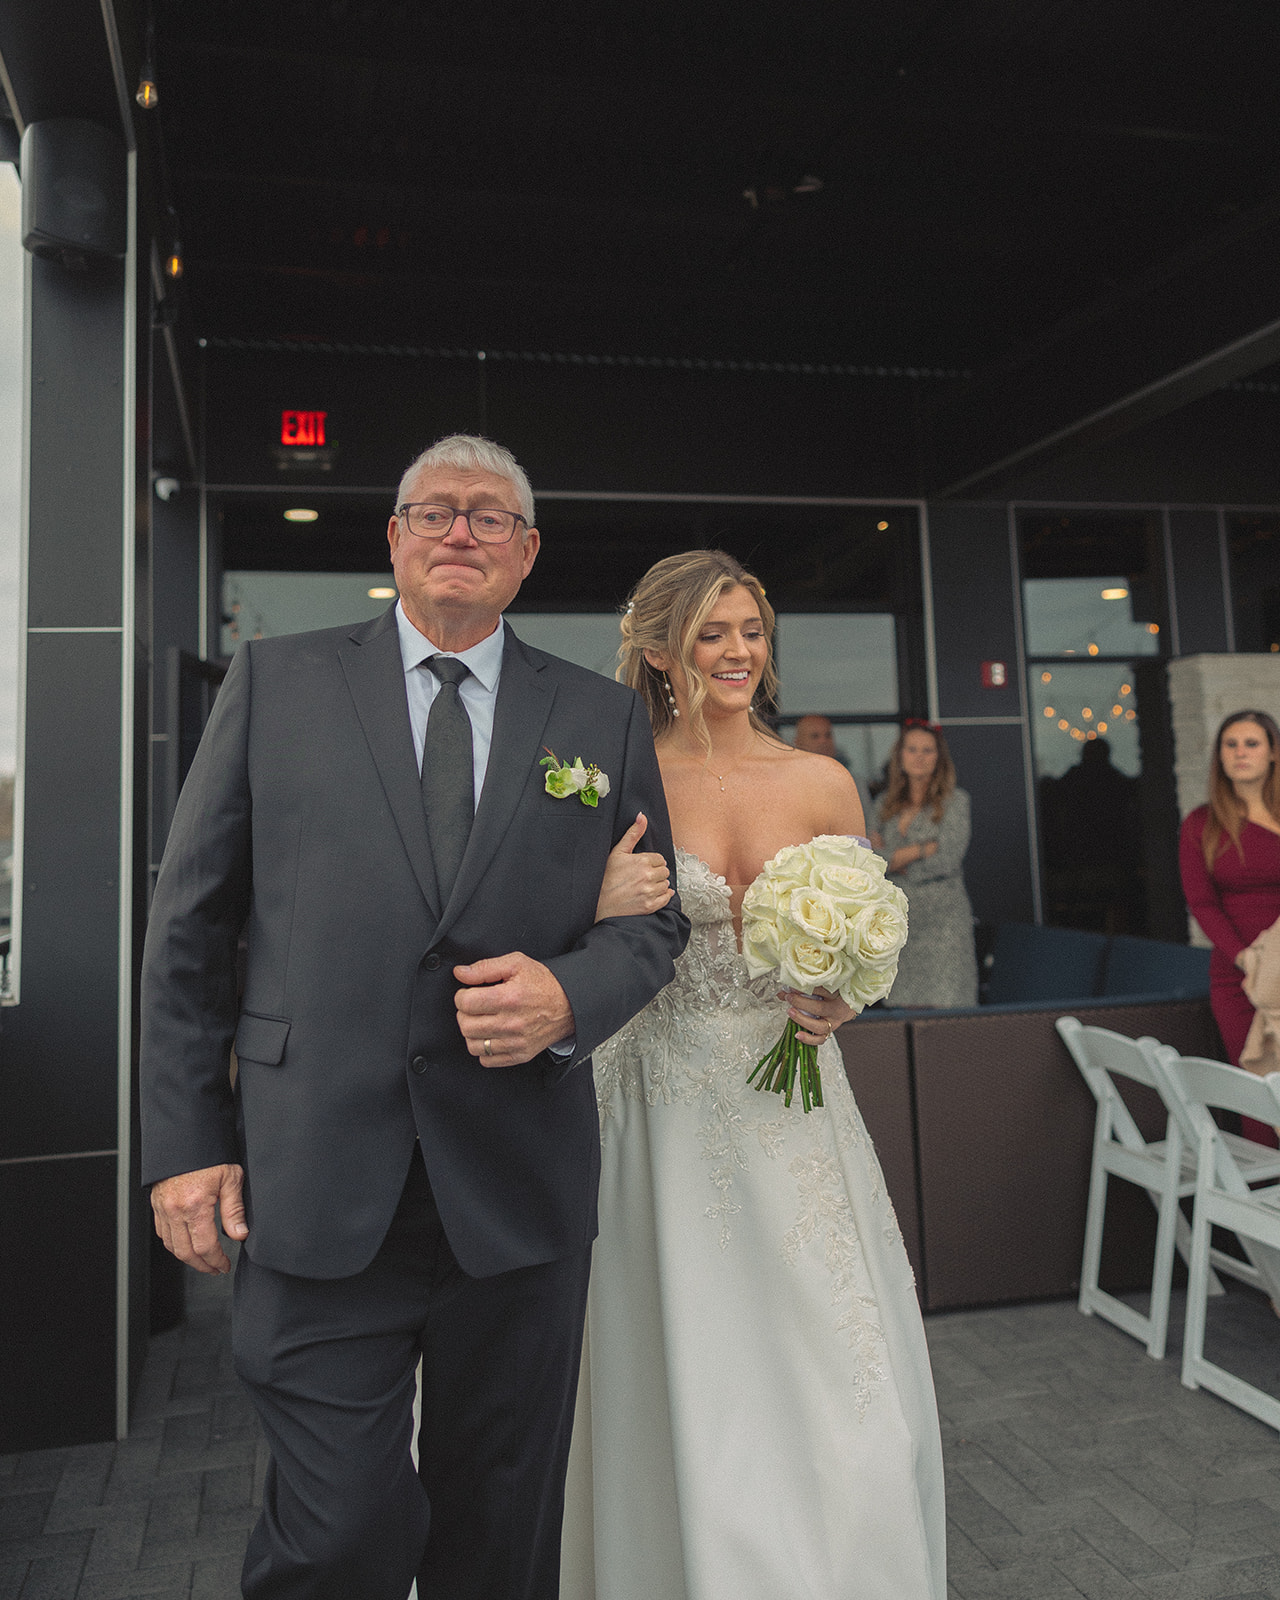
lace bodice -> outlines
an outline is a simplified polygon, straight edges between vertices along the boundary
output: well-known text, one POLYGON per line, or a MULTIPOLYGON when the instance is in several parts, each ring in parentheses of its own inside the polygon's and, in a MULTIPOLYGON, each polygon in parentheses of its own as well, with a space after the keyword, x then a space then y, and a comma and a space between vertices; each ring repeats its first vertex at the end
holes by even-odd
POLYGON ((704 860, 676 847, 677 883, 683 908, 691 923, 691 935, 685 951, 676 963, 676 975, 670 988, 687 1004, 719 1008, 744 1002, 777 1005, 778 978, 768 974, 752 980, 739 950, 732 918, 731 892, 725 878, 713 872, 704 860))

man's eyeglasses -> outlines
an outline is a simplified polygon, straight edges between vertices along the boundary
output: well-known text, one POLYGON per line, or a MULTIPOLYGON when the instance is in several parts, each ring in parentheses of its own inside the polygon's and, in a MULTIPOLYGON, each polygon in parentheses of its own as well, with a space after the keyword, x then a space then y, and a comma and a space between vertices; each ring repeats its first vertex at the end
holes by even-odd
POLYGON ((529 526, 527 520, 519 514, 496 508, 477 508, 469 511, 435 503, 405 503, 397 507, 396 515, 403 517, 410 532, 419 537, 435 539, 442 538, 451 531, 457 518, 461 517, 466 521, 472 537, 480 543, 503 544, 510 541, 519 523, 529 526))

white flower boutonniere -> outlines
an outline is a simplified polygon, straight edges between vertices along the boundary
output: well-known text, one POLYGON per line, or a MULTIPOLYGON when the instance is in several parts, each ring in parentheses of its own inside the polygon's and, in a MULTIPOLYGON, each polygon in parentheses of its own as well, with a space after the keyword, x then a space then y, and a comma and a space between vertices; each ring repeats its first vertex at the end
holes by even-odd
POLYGON ((583 804, 596 808, 600 798, 607 796, 610 790, 609 778, 593 763, 584 764, 580 756, 570 765, 561 765, 558 758, 547 746, 548 753, 539 763, 547 769, 545 781, 546 792, 556 798, 566 798, 576 794, 583 804))

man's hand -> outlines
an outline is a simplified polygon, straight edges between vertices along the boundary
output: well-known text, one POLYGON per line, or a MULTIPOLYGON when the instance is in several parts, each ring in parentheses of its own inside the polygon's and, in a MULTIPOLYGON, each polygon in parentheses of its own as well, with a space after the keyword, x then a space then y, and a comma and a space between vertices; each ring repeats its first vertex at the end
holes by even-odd
POLYGON ((243 1168, 235 1164, 226 1164, 170 1177, 155 1184, 150 1192, 157 1233, 170 1253, 202 1274, 226 1274, 231 1265, 221 1246, 215 1218, 215 1205, 220 1206, 223 1229, 232 1239, 243 1240, 248 1235, 243 1202, 243 1168))
POLYGON ((576 1031, 572 1009, 561 985, 548 968, 520 952, 454 967, 454 975, 463 986, 455 995, 459 1026, 471 1054, 486 1066, 501 1067, 529 1062, 548 1046, 570 1037, 576 1031))

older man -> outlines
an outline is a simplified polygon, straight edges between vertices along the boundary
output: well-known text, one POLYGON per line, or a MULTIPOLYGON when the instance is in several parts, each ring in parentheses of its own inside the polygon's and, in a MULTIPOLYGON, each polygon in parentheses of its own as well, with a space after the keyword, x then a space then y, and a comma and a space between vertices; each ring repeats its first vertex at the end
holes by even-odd
POLYGON ((801 750, 825 755, 837 760, 841 759, 836 745, 833 724, 828 716, 817 714, 805 714, 798 719, 794 732, 794 747, 801 750))
POLYGON ((672 857, 666 810, 646 715, 630 690, 522 645, 502 618, 540 548, 529 484, 511 454, 483 439, 456 435, 432 446, 405 474, 387 532, 400 601, 372 624, 246 644, 231 666, 180 801, 154 900, 144 966, 143 1097, 144 1173, 163 1242, 197 1271, 227 1272, 214 1214, 243 1246, 236 1269, 234 1335, 237 1368, 255 1399, 272 1451, 261 1518, 249 1541, 242 1591, 253 1600, 403 1600, 416 1575, 421 1600, 556 1600, 562 1493, 595 1217, 599 1143, 589 1054, 668 981, 688 928, 676 902, 652 916, 594 921, 606 857, 641 811, 650 819, 648 846, 672 857), (590 794, 549 792, 545 752, 598 769, 590 794), (414 1371, 424 1365, 419 1469, 409 1458, 414 1371), (246 991, 237 1006, 234 949, 247 921, 249 945, 246 991), (233 1037, 239 1065, 234 1096, 226 1069, 233 1037))

